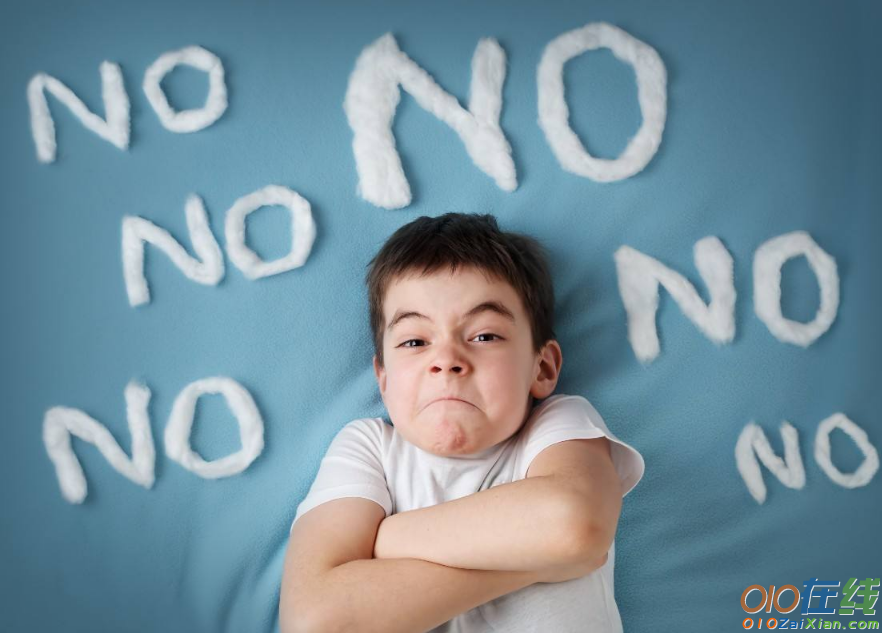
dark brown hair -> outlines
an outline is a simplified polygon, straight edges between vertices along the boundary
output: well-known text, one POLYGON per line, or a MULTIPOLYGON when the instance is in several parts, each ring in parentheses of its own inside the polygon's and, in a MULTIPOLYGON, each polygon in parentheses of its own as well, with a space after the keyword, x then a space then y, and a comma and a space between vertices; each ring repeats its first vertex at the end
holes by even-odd
POLYGON ((473 267, 488 275, 508 282, 516 291, 530 320, 534 351, 538 352, 548 340, 556 338, 553 330, 554 292, 544 249, 538 241, 526 235, 501 231, 493 215, 447 213, 437 217, 422 216, 396 230, 369 263, 366 278, 371 326, 375 350, 379 364, 383 367, 383 344, 385 324, 383 305, 386 291, 391 283, 400 276, 419 271, 426 276, 447 267, 454 273, 458 267, 473 267))

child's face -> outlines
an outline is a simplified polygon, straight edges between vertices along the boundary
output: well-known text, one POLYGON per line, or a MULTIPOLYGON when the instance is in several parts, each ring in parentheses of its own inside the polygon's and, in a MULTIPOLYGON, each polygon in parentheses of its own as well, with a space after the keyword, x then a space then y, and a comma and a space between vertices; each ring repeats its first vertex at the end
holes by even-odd
POLYGON ((459 268, 453 274, 448 269, 424 277, 414 274, 398 278, 387 289, 383 307, 386 327, 383 346, 385 366, 381 368, 374 356, 374 369, 383 400, 392 422, 405 439, 430 453, 447 456, 472 454, 494 446, 517 432, 529 413, 530 397, 543 398, 551 394, 556 384, 562 360, 560 348, 556 341, 549 341, 539 353, 533 350, 529 320, 519 297, 511 284, 496 279, 488 280, 480 270, 459 268), (489 309, 468 313, 485 302, 494 302, 510 313, 513 319, 489 309), (402 314, 420 313, 424 318, 402 314), (438 400, 447 397, 461 400, 438 400))

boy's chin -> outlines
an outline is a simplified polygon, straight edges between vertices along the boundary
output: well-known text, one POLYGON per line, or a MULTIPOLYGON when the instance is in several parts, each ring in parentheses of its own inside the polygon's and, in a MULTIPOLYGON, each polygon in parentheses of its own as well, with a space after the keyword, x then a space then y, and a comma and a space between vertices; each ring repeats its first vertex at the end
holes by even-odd
POLYGON ((405 439, 409 439, 406 435, 411 435, 410 441, 425 451, 440 456, 452 456, 463 455, 478 452, 481 448, 474 446, 473 439, 463 426, 457 421, 446 417, 442 419, 431 419, 418 421, 417 427, 415 434, 405 434, 405 439))

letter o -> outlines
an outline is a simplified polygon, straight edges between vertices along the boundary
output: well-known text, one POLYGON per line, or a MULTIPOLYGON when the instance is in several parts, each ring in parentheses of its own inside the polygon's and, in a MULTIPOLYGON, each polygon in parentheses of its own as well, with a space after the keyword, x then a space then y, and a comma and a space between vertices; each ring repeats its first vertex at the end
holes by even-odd
POLYGON ((828 330, 836 317, 839 303, 839 279, 835 259, 820 248, 806 231, 795 231, 768 240, 755 251, 753 264, 754 304, 755 313, 779 341, 807 347, 828 330), (820 286, 820 306, 814 319, 808 324, 784 318, 781 309, 781 269, 785 261, 804 254, 820 286))
POLYGON ((879 459, 878 452, 869 440, 867 433, 842 413, 835 413, 821 422, 817 429, 815 441, 815 459, 818 464, 831 480, 843 487, 851 489, 867 485, 872 479, 879 468, 879 459), (837 427, 850 437, 864 456, 864 460, 854 473, 849 474, 843 473, 832 463, 830 440, 830 433, 837 427))
POLYGON ((292 190, 279 185, 268 185, 262 189, 242 197, 236 201, 227 213, 225 221, 225 234, 227 245, 227 253, 232 261, 248 278, 253 280, 291 270, 302 266, 308 257, 315 239, 316 229, 309 202, 292 190), (292 234, 291 251, 285 256, 269 262, 265 262, 245 244, 245 220, 248 215, 259 208, 270 205, 278 205, 286 207, 291 212, 292 222, 292 234))
POLYGON ((796 608, 799 603, 800 595, 798 589, 794 586, 789 584, 780 587, 774 599, 774 606, 778 612, 784 614, 792 612, 796 608), (782 593, 789 588, 794 594, 794 600, 791 606, 785 610, 780 605, 780 598, 782 593))
POLYGON ((231 378, 216 376, 194 381, 185 387, 176 398, 164 434, 164 439, 167 456, 189 470, 207 479, 215 479, 240 473, 246 469, 262 451, 264 446, 264 433, 263 422, 255 402, 247 390, 231 378), (189 442, 198 398, 204 394, 222 394, 238 423, 242 448, 236 452, 208 463, 192 450, 189 442))
POLYGON ((153 109, 166 129, 180 133, 194 132, 210 126, 221 116, 227 107, 227 94, 224 78, 224 69, 219 57, 199 46, 190 46, 161 55, 145 72, 143 89, 153 109), (167 73, 179 64, 185 64, 209 73, 209 92, 205 104, 202 108, 192 109, 176 112, 169 104, 165 94, 160 85, 161 81, 167 73))
POLYGON ((599 21, 565 33, 552 40, 545 48, 537 72, 539 123, 552 150, 562 167, 569 172, 600 182, 607 182, 625 179, 641 171, 657 152, 666 120, 666 71, 662 60, 653 48, 619 28, 599 21), (569 111, 564 94, 563 67, 567 61, 587 51, 602 47, 610 49, 617 58, 630 64, 635 69, 640 107, 643 123, 619 158, 612 160, 596 158, 590 155, 568 123, 569 111))
POLYGON ((751 614, 757 613, 765 606, 768 596, 765 588, 758 584, 754 584, 746 588, 742 594, 741 599, 741 605, 744 611, 751 614), (746 599, 754 589, 760 591, 762 595, 761 603, 756 608, 752 609, 748 608, 746 603, 746 599))

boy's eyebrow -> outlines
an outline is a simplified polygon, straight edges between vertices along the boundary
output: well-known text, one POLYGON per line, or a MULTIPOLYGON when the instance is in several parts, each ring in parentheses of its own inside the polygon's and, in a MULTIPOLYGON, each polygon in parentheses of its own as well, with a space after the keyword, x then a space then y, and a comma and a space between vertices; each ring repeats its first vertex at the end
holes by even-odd
MULTIPOLYGON (((506 318, 514 323, 516 321, 514 315, 503 303, 493 300, 480 303, 468 311, 464 316, 465 320, 469 319, 482 312, 489 311, 496 313, 506 318)), ((407 318, 418 318, 425 319, 431 322, 431 319, 427 316, 415 311, 404 311, 398 310, 393 317, 386 331, 391 331, 395 325, 407 318)))

